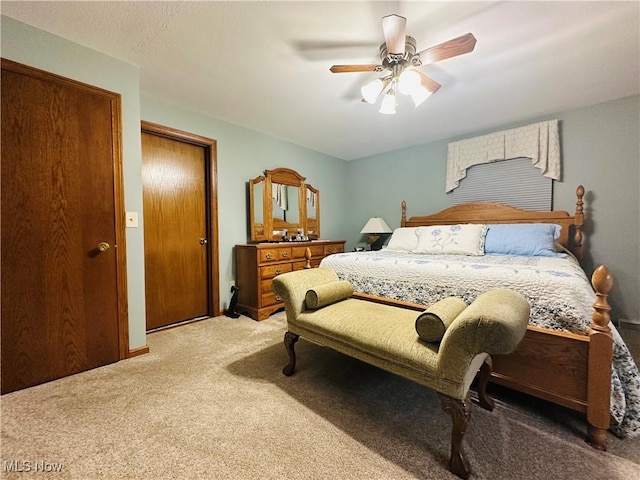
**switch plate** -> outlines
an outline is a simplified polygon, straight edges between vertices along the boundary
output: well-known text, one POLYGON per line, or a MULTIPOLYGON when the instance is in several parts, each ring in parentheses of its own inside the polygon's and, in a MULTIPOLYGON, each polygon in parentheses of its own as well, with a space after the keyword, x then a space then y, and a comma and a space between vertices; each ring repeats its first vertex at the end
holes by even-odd
POLYGON ((136 212, 126 212, 126 227, 129 228, 137 228, 138 226, 138 213, 136 212))

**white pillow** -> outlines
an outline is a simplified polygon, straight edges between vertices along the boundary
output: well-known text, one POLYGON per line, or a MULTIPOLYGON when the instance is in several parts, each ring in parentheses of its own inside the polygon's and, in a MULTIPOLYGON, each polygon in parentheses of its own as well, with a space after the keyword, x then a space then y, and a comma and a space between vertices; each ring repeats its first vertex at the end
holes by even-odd
POLYGON ((418 247, 418 240, 417 231, 419 227, 401 227, 395 229, 386 247, 387 250, 412 252, 418 247))
POLYGON ((419 227, 417 232, 418 236, 418 244, 413 253, 436 254, 484 255, 484 246, 487 226, 482 224, 463 224, 461 225, 448 225, 424 227, 419 227))

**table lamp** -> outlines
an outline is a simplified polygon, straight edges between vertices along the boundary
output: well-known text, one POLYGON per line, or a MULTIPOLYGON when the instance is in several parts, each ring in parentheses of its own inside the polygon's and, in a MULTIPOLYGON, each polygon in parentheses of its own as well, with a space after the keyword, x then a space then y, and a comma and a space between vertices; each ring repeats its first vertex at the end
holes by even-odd
POLYGON ((380 250, 382 241, 380 243, 381 234, 392 233, 392 231, 383 219, 379 217, 371 217, 361 231, 361 233, 365 234, 369 234, 368 241, 367 243, 370 245, 371 250, 380 250))

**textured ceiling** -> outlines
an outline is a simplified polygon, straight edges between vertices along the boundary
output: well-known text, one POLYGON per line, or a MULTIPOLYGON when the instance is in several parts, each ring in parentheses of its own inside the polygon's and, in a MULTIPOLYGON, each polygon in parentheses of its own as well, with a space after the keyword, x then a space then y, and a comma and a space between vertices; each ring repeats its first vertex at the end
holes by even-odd
POLYGON ((640 93, 640 2, 616 2, 175 2, 1 2, 2 14, 139 66, 142 92, 197 111, 340 158, 348 160, 500 126, 640 93), (377 113, 378 107, 360 102, 359 86, 377 76, 372 73, 330 74, 331 64, 379 63, 378 48, 383 41, 381 17, 394 13, 407 17, 407 34, 416 38, 418 51, 471 31, 478 40, 474 52, 420 68, 443 87, 416 110, 408 98, 400 98, 397 115, 389 116, 377 113))

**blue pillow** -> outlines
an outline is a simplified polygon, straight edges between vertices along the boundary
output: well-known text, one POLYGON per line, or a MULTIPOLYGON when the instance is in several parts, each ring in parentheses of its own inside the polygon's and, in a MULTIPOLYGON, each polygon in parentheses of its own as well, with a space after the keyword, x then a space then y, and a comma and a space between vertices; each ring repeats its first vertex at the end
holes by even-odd
POLYGON ((528 256, 565 256, 566 254, 556 252, 555 241, 560 236, 561 226, 554 224, 490 224, 488 228, 485 240, 485 254, 523 255, 528 256))

